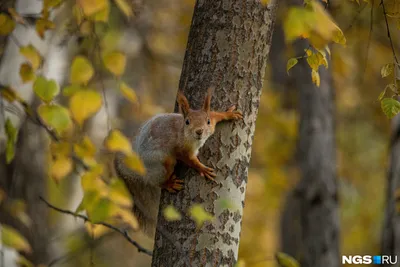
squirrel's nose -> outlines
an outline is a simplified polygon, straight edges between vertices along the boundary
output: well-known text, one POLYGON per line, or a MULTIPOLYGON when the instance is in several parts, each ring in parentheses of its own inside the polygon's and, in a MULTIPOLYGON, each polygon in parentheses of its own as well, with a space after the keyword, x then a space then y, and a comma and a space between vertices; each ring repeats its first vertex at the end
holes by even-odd
POLYGON ((196 132, 196 134, 201 135, 203 133, 203 129, 197 129, 196 132))

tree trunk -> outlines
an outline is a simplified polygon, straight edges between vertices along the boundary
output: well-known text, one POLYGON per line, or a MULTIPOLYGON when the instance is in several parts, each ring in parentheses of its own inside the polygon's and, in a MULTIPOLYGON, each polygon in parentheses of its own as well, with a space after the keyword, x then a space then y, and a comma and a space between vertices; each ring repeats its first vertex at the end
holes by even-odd
MULTIPOLYGON (((393 132, 392 136, 390 162, 387 178, 386 211, 385 209, 384 221, 381 245, 381 251, 382 255, 400 255, 400 215, 398 207, 400 184, 400 117, 396 116, 393 120, 393 132)), ((385 267, 393 266, 395 265, 385 264, 385 267)))
MULTIPOLYGON (((51 244, 50 239, 50 231, 48 223, 49 208, 39 201, 39 196, 47 197, 47 153, 46 148, 48 144, 45 131, 27 119, 22 108, 17 114, 4 107, 14 107, 16 106, 5 101, 0 97, 0 110, 0 139, 0 189, 5 191, 7 198, 0 206, 0 222, 11 226, 19 231, 29 242, 32 248, 32 254, 25 256, 35 264, 46 264, 49 260, 51 244), (4 122, 6 118, 10 118, 14 126, 19 130, 14 159, 10 164, 6 164, 5 153, 5 147, 4 122), (11 215, 5 205, 15 200, 23 200, 26 205, 26 210, 32 222, 29 227, 11 215)), ((13 32, 13 38, 8 38, 6 47, 1 58, 0 75, 0 84, 12 87, 35 110, 39 101, 34 100, 32 82, 23 84, 19 74, 20 65, 27 60, 19 53, 20 45, 24 46, 31 44, 40 52, 44 60, 42 75, 49 79, 53 79, 61 85, 67 73, 68 49, 62 42, 65 30, 56 33, 55 31, 47 33, 44 40, 40 39, 35 30, 35 25, 27 23, 29 25, 17 25, 13 32)), ((16 11, 22 14, 40 14, 43 2, 30 0, 16 0, 16 11)), ((16 265, 6 262, 10 267, 16 265)), ((15 254, 7 258, 16 258, 15 254)))
POLYGON ((185 189, 177 194, 162 192, 152 266, 193 266, 233 266, 237 260, 246 185, 251 149, 266 63, 270 45, 277 4, 273 0, 266 6, 255 0, 199 0, 196 4, 191 26, 181 79, 180 86, 193 108, 199 108, 206 94, 207 87, 215 86, 211 105, 213 110, 223 110, 235 103, 245 116, 243 121, 221 123, 214 134, 200 151, 199 158, 205 164, 216 169, 217 174, 216 183, 210 182, 193 170, 181 165, 177 166, 177 175, 185 180, 185 189), (201 204, 209 213, 214 215, 212 222, 208 222, 201 228, 196 230, 194 222, 187 216, 177 222, 168 222, 164 217, 162 211, 169 205, 173 205, 183 214, 187 214, 188 208, 197 203, 201 204), (229 206, 223 203, 230 201, 229 206))
MULTIPOLYGON (((311 70, 304 58, 293 68, 292 72, 299 95, 299 108, 300 116, 298 160, 301 173, 301 180, 294 190, 288 197, 283 214, 281 228, 281 243, 283 251, 298 259, 302 267, 336 267, 340 265, 339 242, 339 225, 335 145, 334 110, 334 95, 330 70, 332 66, 328 69, 321 67, 319 72, 321 80, 320 88, 314 85, 311 79, 311 70)), ((302 55, 309 44, 305 41, 297 41, 294 45, 298 55, 302 55)))

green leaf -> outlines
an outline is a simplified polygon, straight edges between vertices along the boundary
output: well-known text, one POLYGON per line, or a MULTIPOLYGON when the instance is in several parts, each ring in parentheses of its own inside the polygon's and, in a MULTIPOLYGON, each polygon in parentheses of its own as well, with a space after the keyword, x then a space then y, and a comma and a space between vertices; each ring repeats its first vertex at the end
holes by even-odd
POLYGON ((64 96, 70 97, 71 96, 77 92, 81 90, 85 90, 84 89, 82 86, 74 84, 67 86, 63 88, 62 92, 64 96))
POLYGON ((13 125, 10 119, 8 117, 5 124, 5 129, 7 138, 6 149, 6 163, 9 164, 13 159, 15 155, 15 143, 16 145, 18 131, 17 130, 13 125))
POLYGON ((102 105, 102 99, 99 93, 95 91, 91 90, 83 90, 75 93, 71 98, 69 104, 70 110, 74 119, 78 124, 82 126, 83 122, 98 112, 102 105))
POLYGON ((112 208, 112 204, 109 199, 103 198, 100 199, 100 200, 95 203, 89 213, 90 218, 93 223, 103 222, 111 216, 112 208))
POLYGON ((32 251, 31 247, 28 242, 18 231, 11 227, 3 224, 0 226, 1 236, 1 243, 6 246, 17 250, 18 251, 22 251, 28 253, 32 251))
POLYGON ((32 45, 31 44, 27 46, 25 46, 20 48, 20 52, 28 61, 34 70, 36 70, 40 67, 42 60, 41 56, 37 49, 32 45))
POLYGON ((44 122, 47 125, 54 129, 58 134, 62 134, 65 131, 70 127, 71 123, 70 115, 68 109, 65 108, 59 105, 47 105, 43 104, 38 107, 38 113, 40 117, 44 122))
POLYGON ((394 64, 392 63, 384 65, 381 69, 381 75, 383 78, 388 76, 393 73, 394 68, 394 64))
POLYGON ((190 216, 195 222, 197 227, 200 228, 203 224, 203 223, 207 221, 211 221, 213 219, 213 215, 205 211, 203 207, 199 204, 195 204, 191 206, 189 210, 190 216))
POLYGON ((39 76, 35 81, 33 87, 34 91, 39 98, 43 101, 47 103, 51 102, 55 96, 59 94, 60 90, 57 83, 53 80, 48 80, 45 78, 41 76, 39 76))
POLYGON ((26 83, 35 79, 35 73, 31 65, 27 63, 22 63, 24 64, 21 64, 19 73, 23 83, 26 83))
POLYGON ((6 163, 8 164, 14 159, 15 155, 15 144, 14 144, 9 140, 7 140, 6 147, 6 163))
POLYGON ((10 140, 14 143, 16 143, 17 139, 17 136, 18 132, 16 128, 13 125, 10 119, 8 117, 5 123, 5 129, 7 137, 10 140))
POLYGON ((0 35, 7 35, 11 33, 14 30, 15 26, 15 21, 9 16, 3 13, 1 13, 0 16, 0 35))
POLYGON ((287 63, 287 72, 289 75, 289 70, 295 66, 298 62, 298 59, 296 58, 290 58, 287 63))
POLYGON ((279 265, 279 266, 284 267, 300 267, 300 265, 296 259, 295 259, 291 256, 282 252, 277 252, 275 255, 275 257, 279 265))
POLYGON ((391 118, 398 114, 400 111, 400 102, 392 98, 384 98, 381 102, 381 107, 383 111, 388 118, 391 118))
POLYGON ((94 70, 91 63, 90 62, 86 57, 81 56, 77 56, 73 61, 71 68, 70 78, 70 82, 73 84, 87 84, 90 80, 94 74, 94 70))
POLYGON ((173 206, 172 205, 168 205, 163 211, 164 217, 165 217, 167 221, 174 221, 181 220, 182 217, 178 210, 173 206))
POLYGON ((125 71, 126 59, 125 55, 123 53, 114 51, 115 52, 110 52, 104 55, 103 58, 103 62, 105 67, 112 73, 116 76, 121 76, 124 72, 125 71))

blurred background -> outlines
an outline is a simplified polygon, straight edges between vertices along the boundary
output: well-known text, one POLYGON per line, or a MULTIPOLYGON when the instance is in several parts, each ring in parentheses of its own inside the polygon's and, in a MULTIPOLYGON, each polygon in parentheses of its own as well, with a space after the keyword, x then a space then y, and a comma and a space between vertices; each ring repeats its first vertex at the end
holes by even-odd
MULTIPOLYGON (((347 45, 331 45, 331 63, 328 70, 332 75, 335 100, 334 119, 335 123, 338 190, 339 194, 340 238, 340 255, 373 255, 380 254, 390 152, 391 128, 390 121, 382 112, 378 96, 388 83, 381 75, 381 67, 394 59, 387 35, 385 20, 378 2, 336 0, 331 2, 330 13, 346 36, 347 45)), ((301 177, 298 164, 299 101, 296 83, 286 68, 287 60, 295 55, 294 47, 286 43, 282 26, 288 4, 282 4, 278 12, 259 111, 254 142, 246 196, 239 255, 240 262, 248 266, 277 266, 273 256, 280 248, 281 217, 286 199, 301 177)), ((173 111, 195 0, 133 0, 134 16, 130 21, 125 20, 116 10, 111 10, 109 24, 102 45, 111 49, 117 48, 127 54, 127 65, 123 80, 136 91, 138 102, 132 103, 113 92, 117 82, 111 77, 106 77, 105 82, 109 118, 103 108, 85 129, 96 145, 100 147, 107 132, 107 122, 120 129, 129 137, 134 136, 140 124, 157 113, 173 111)), ((52 266, 149 266, 152 258, 142 253, 117 234, 109 232, 96 239, 85 231, 81 221, 53 211, 42 211, 43 207, 35 199, 29 205, 28 213, 32 220, 48 212, 50 220, 43 221, 37 232, 36 242, 51 248, 45 258, 46 264, 55 259, 52 266), (32 206, 35 202, 39 211, 32 206)), ((27 176, 40 175, 43 179, 35 183, 51 202, 58 206, 75 210, 82 199, 79 179, 72 174, 57 183, 49 178, 45 163, 49 160, 49 152, 44 148, 48 141, 36 138, 33 142, 30 137, 35 128, 22 121, 22 131, 16 154, 19 164, 12 167, 23 171, 27 176), (34 152, 36 164, 30 164, 34 152)), ((68 58, 77 51, 85 51, 85 44, 77 38, 72 46, 62 51, 58 50, 65 37, 54 34, 46 40, 56 44, 54 50, 50 44, 46 51, 53 58, 68 58)), ((24 185, 27 181, 18 177, 8 184, 0 183, 0 187, 11 187, 14 195, 26 199, 27 189, 24 185)), ((397 18, 389 18, 395 50, 399 50, 397 18)), ((133 238, 149 249, 153 241, 140 233, 132 233, 133 238)), ((10 171, 10 167, 3 167, 0 171, 0 176, 10 171)), ((2 76, 3 80, 7 73, 3 69, 2 76)), ((18 38, 25 38, 23 32, 18 38)))

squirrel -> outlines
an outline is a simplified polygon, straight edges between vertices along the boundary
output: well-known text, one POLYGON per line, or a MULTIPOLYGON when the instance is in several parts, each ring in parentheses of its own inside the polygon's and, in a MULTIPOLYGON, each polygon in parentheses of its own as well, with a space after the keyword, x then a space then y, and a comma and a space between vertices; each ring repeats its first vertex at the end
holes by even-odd
POLYGON ((235 111, 236 107, 232 106, 225 112, 210 111, 212 89, 210 88, 205 98, 202 110, 192 110, 186 97, 179 91, 177 97, 180 113, 169 113, 156 115, 143 124, 133 144, 133 149, 140 157, 146 169, 146 174, 142 176, 134 172, 124 165, 122 153, 117 153, 114 160, 114 166, 117 176, 123 180, 133 197, 134 204, 133 211, 137 217, 141 228, 148 235, 154 235, 157 218, 159 201, 162 187, 172 193, 183 190, 183 180, 177 178, 174 172, 174 168, 178 160, 192 168, 196 169, 202 176, 214 181, 216 174, 214 169, 206 166, 200 162, 197 156, 199 150, 214 132, 217 123, 226 120, 237 120, 243 118, 241 111, 235 111))

